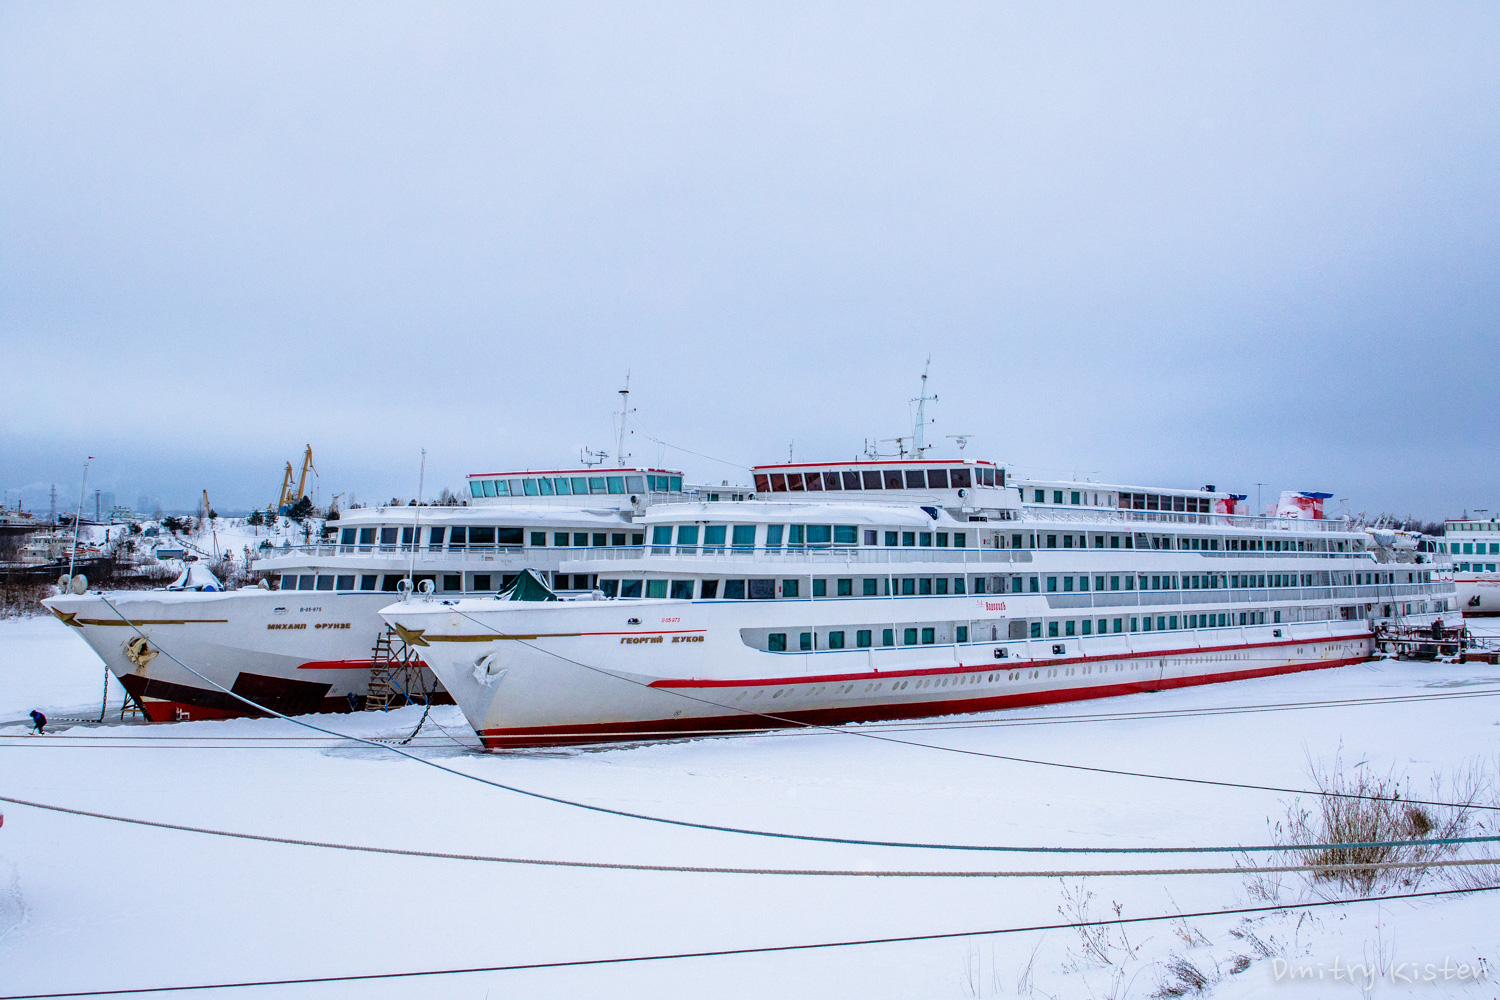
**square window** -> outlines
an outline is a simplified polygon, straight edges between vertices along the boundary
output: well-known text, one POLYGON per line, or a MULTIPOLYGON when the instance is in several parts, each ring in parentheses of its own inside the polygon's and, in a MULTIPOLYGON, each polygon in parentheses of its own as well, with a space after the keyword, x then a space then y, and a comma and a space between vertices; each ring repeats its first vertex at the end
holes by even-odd
POLYGON ((948 471, 945 469, 932 469, 927 471, 927 484, 928 488, 937 489, 945 489, 949 488, 948 477, 948 471))
POLYGON ((813 640, 812 642, 813 633, 809 632, 803 632, 799 634, 799 649, 802 651, 811 651, 813 647, 813 640))
POLYGON ((349 575, 337 575, 335 589, 341 591, 353 590, 355 578, 352 574, 349 575))
POLYGON ((794 598, 799 596, 799 579, 786 579, 782 581, 782 596, 788 598, 794 598))
POLYGON ((1035 576, 1029 577, 1029 592, 1034 593, 1039 593, 1039 578, 1035 576))
POLYGON ((1071 592, 1073 588, 1074 577, 1068 576, 1063 578, 1063 588, 1064 592, 1071 592))
POLYGON ((377 575, 373 574, 365 574, 360 576, 360 591, 375 591, 377 587, 377 575))
POLYGON ((664 580, 647 580, 646 593, 647 598, 656 599, 665 599, 667 595, 667 587, 668 581, 664 580))
POLYGON ((872 529, 868 529, 863 532, 863 544, 870 546, 875 546, 878 542, 878 532, 872 529))
POLYGON ((1055 621, 1048 622, 1048 637, 1058 637, 1059 633, 1059 623, 1055 621))
POLYGON ((1039 503, 1045 503, 1045 491, 1037 488, 1034 492, 1034 502, 1039 503))
POLYGON ((933 580, 930 578, 921 578, 918 582, 918 593, 925 596, 933 594, 933 580))
POLYGON ((1113 619, 1113 632, 1117 634, 1121 632, 1122 630, 1123 619, 1119 618, 1113 619))
POLYGON ((1053 490, 1053 503, 1058 504, 1063 504, 1063 491, 1059 490, 1053 490))
POLYGON ((864 579, 862 582, 862 592, 863 596, 878 596, 878 581, 875 579, 864 579))
POLYGON ((902 546, 911 547, 916 545, 916 532, 902 532, 902 546))
POLYGON ((878 471, 868 470, 864 470, 861 474, 864 490, 878 490, 882 488, 882 474, 878 471))
POLYGON ((901 470, 885 470, 883 478, 884 480, 884 488, 890 490, 899 490, 904 488, 904 482, 901 470))
POLYGON ((908 489, 922 489, 926 487, 926 478, 922 470, 905 470, 905 484, 908 489))
POLYGON ((969 641, 969 627, 960 625, 956 627, 955 641, 959 643, 965 643, 969 641))
POLYGON ((756 525, 734 525, 732 532, 732 545, 741 548, 750 548, 754 546, 756 529, 756 525))
POLYGON ((766 529, 766 541, 765 543, 768 548, 779 548, 783 542, 784 526, 776 524, 774 525, 768 525, 766 529))
POLYGON ((786 633, 770 633, 767 638, 767 647, 768 651, 777 652, 784 652, 786 649, 786 633))
POLYGON ((870 648, 872 644, 872 635, 871 630, 859 630, 856 634, 856 644, 858 648, 870 648))
POLYGON ((672 580, 670 590, 670 597, 675 600, 691 600, 693 595, 693 587, 694 581, 690 580, 672 580))
POLYGON ((531 532, 531 546, 536 547, 546 547, 546 532, 531 532))
POLYGON ((1090 635, 1092 627, 1092 620, 1085 619, 1080 624, 1081 635, 1090 635))
POLYGON ((845 633, 842 631, 829 631, 827 639, 827 647, 830 649, 841 649, 845 648, 845 633))
POLYGON ((1041 638, 1041 629, 1042 627, 1040 622, 1032 622, 1029 626, 1029 634, 1030 638, 1041 638))
POLYGON ((724 584, 724 599, 745 599, 746 595, 746 584, 744 580, 727 580, 724 584))
POLYGON ((915 587, 916 583, 915 578, 904 578, 900 580, 901 588, 901 592, 902 596, 911 596, 915 595, 915 587))
POLYGON ((917 644, 918 638, 918 628, 907 628, 903 630, 903 645, 912 645, 917 644))
MULTIPOLYGON (((846 490, 857 490, 861 489, 861 482, 860 473, 847 471, 842 473, 843 487, 846 490)), ((878 488, 878 475, 876 478, 876 486, 866 488, 878 488)), ((867 476, 872 474, 866 473, 867 476)))
POLYGON ((315 589, 319 591, 332 591, 334 588, 334 577, 331 575, 317 575, 316 580, 315 589))
POLYGON ((700 590, 700 598, 706 600, 717 599, 718 595, 719 584, 719 580, 702 580, 700 590))
POLYGON ((882 630, 882 646, 887 647, 891 647, 895 645, 894 638, 894 629, 887 628, 882 630))
POLYGON ((894 531, 886 531, 884 534, 884 544, 887 546, 897 546, 898 533, 894 531))
POLYGON ((812 597, 827 597, 826 579, 813 579, 812 586, 812 597))
POLYGON ((556 547, 565 547, 569 545, 569 533, 565 532, 555 532, 553 536, 553 545, 556 547))
POLYGON ((718 525, 705 526, 703 538, 705 547, 722 549, 725 542, 727 526, 718 525))
POLYGON ((776 588, 774 579, 751 579, 749 583, 749 597, 753 600, 774 600, 776 595, 776 588))
POLYGON ((922 644, 935 644, 935 629, 930 627, 921 629, 921 640, 922 644))
POLYGON ((1057 577, 1050 576, 1046 578, 1047 580, 1047 592, 1052 593, 1057 592, 1058 588, 1057 577))
POLYGON ((853 583, 852 579, 837 579, 837 596, 844 597, 853 595, 853 583))
POLYGON ((620 582, 620 598, 640 598, 642 594, 643 585, 641 580, 626 580, 620 582))
POLYGON ((442 579, 442 589, 449 592, 462 590, 462 579, 460 574, 443 574, 442 579))
POLYGON ((935 579, 935 593, 939 595, 946 595, 948 592, 948 578, 943 577, 935 579))
POLYGON ((933 543, 933 534, 930 532, 919 533, 919 546, 924 547, 931 547, 933 543))
MULTIPOLYGON (((961 595, 965 593, 965 577, 955 577, 953 581, 954 589, 953 593, 961 595)), ((976 580, 981 580, 984 578, 976 578, 976 580)))
POLYGON ((1070 637, 1075 635, 1075 621, 1070 620, 1065 623, 1065 630, 1064 628, 1065 635, 1070 637))

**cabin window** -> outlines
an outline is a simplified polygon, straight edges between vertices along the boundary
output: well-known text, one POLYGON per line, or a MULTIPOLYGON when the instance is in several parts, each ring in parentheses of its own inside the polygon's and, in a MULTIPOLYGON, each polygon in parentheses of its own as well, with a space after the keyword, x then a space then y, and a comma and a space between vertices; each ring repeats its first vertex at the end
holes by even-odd
POLYGON ((1080 624, 1081 634, 1086 636, 1091 634, 1092 628, 1092 624, 1091 620, 1085 619, 1080 624))
POLYGON ((755 600, 774 600, 776 595, 776 587, 774 579, 751 579, 749 583, 749 598, 755 600))
POLYGON ((878 581, 875 579, 864 579, 862 582, 862 592, 863 596, 878 596, 878 581))
POLYGON ((353 545, 355 542, 356 532, 356 528, 344 528, 341 532, 341 543, 344 545, 353 545))
POLYGON ((955 641, 959 643, 965 643, 969 641, 969 630, 968 626, 961 625, 956 627, 955 633, 955 641))
POLYGON ((1031 622, 1029 625, 1029 638, 1041 638, 1041 629, 1042 627, 1040 622, 1031 622))
POLYGON ((721 549, 724 547, 726 532, 726 526, 719 525, 715 526, 710 525, 704 528, 704 544, 706 548, 717 549, 721 549))
POLYGON ((935 628, 928 627, 921 630, 921 640, 922 644, 935 644, 935 628))
POLYGON ((794 598, 799 596, 799 580, 794 578, 792 579, 786 579, 782 581, 782 596, 788 598, 794 598))
POLYGON ((375 591, 377 587, 378 576, 374 574, 365 574, 360 576, 360 591, 375 591))
POLYGON ((702 580, 700 588, 700 598, 706 600, 717 599, 719 584, 719 580, 702 580))
POLYGON ((1034 492, 1034 502, 1039 503, 1045 503, 1045 491, 1037 488, 1034 492))
POLYGON ((826 579, 819 578, 812 581, 812 596, 816 598, 827 596, 826 579))
POLYGON ((922 578, 918 581, 919 585, 918 590, 919 594, 924 596, 931 595, 933 591, 933 582, 931 578, 922 578))
POLYGON ((806 540, 809 545, 825 545, 832 543, 832 525, 806 525, 806 540))
POLYGON ((872 634, 871 630, 858 630, 856 633, 856 644, 857 648, 870 648, 872 644, 872 634))
POLYGON ((663 580, 650 580, 646 582, 646 598, 663 599, 667 596, 667 581, 663 580))
POLYGON ((336 579, 335 589, 341 591, 353 590, 355 578, 352 574, 350 575, 339 575, 336 579))
POLYGON ((902 578, 900 582, 902 596, 914 596, 916 583, 915 578, 902 578))
POLYGON ((1048 637, 1059 637, 1059 623, 1056 621, 1047 622, 1048 628, 1048 637))
POLYGON ((916 532, 902 532, 902 545, 908 547, 916 546, 916 532))
POLYGON ((695 525, 693 526, 684 525, 677 528, 677 542, 679 546, 696 546, 699 539, 699 527, 695 525))
POLYGON ((1057 592, 1058 586, 1057 582, 1058 578, 1054 576, 1050 576, 1046 578, 1047 585, 1046 588, 1048 593, 1052 593, 1057 592))
MULTIPOLYGON (((672 530, 671 526, 661 525, 653 527, 652 536, 652 545, 665 546, 670 544, 672 535, 672 530)), ((664 552, 665 548, 657 551, 664 552)))
POLYGON ((756 527, 752 525, 734 525, 732 533, 732 545, 738 548, 754 548, 756 527))
POLYGON ((766 530, 766 548, 778 548, 782 545, 784 525, 767 525, 766 530))
POLYGON ((746 586, 744 580, 726 580, 724 583, 724 598, 738 600, 746 598, 746 586))
POLYGON ((691 600, 693 596, 694 581, 690 580, 672 580, 670 587, 670 597, 675 600, 691 600))
POLYGON ((793 524, 787 526, 787 543, 788 547, 801 547, 804 542, 804 525, 793 524))
POLYGON ((845 648, 845 633, 842 631, 829 631, 827 638, 827 648, 832 649, 841 649, 845 648))
POLYGON ((546 547, 547 541, 547 537, 545 532, 531 532, 531 545, 534 547, 546 547))
POLYGON ((569 545, 570 535, 566 532, 555 532, 553 536, 553 547, 565 547, 569 545))
POLYGON ((946 532, 938 532, 935 537, 936 539, 936 547, 948 547, 949 541, 949 534, 946 532))
POLYGON ((852 586, 853 582, 852 579, 838 579, 836 582, 836 590, 837 596, 843 597, 848 596, 852 596, 853 591, 852 586))
POLYGON ((620 594, 620 598, 641 598, 643 589, 643 582, 639 580, 625 580, 621 581, 620 594))
POLYGON ((884 544, 887 546, 893 546, 897 545, 897 532, 893 531, 888 531, 884 533, 884 544))
POLYGON ((894 636, 894 629, 887 628, 882 630, 882 647, 891 647, 895 645, 894 636))
MULTIPOLYGON (((856 526, 850 525, 841 525, 833 527, 833 540, 836 545, 857 545, 858 535, 856 526)), ((873 544, 872 538, 869 544, 873 544)))
MULTIPOLYGON (((472 591, 487 592, 492 589, 491 582, 491 574, 474 574, 473 579, 472 591)), ((578 578, 585 581, 585 586, 577 589, 586 589, 587 576, 578 578)), ((566 578, 564 577, 564 583, 562 589, 566 589, 565 584, 566 578)))
POLYGON ((800 651, 811 651, 813 648, 813 633, 809 632, 801 632, 799 635, 799 647, 800 651))
POLYGON ((767 638, 767 650, 773 652, 786 652, 786 633, 770 633, 767 638))
POLYGON ((397 543, 397 529, 394 527, 383 527, 379 529, 380 531, 380 545, 383 547, 394 547, 397 543))
POLYGON ((917 644, 918 638, 918 629, 914 628, 907 628, 903 630, 903 645, 913 645, 917 644))
MULTIPOLYGON (((965 593, 965 577, 955 577, 953 579, 954 593, 960 595, 965 593)), ((976 578, 980 580, 984 578, 976 578)))

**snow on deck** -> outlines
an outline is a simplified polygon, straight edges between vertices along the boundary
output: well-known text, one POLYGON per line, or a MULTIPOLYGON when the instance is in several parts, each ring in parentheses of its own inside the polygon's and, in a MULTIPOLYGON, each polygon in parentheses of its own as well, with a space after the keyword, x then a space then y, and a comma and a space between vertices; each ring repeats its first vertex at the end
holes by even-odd
MULTIPOLYGON (((1058 879, 850 879, 576 870, 382 856, 236 841, 66 816, 5 804, 0 852, 0 994, 495 965, 1008 927, 1060 921, 1058 879)), ((232 720, 153 726, 75 727, 42 739, 0 724, 0 794, 99 811, 230 830, 425 850, 674 865, 869 868, 1179 865, 1183 858, 1101 856, 1036 858, 812 844, 690 830, 579 811, 479 785, 367 747, 319 736, 280 720, 232 720)), ((719 824, 845 837, 1034 845, 1263 844, 1287 796, 1080 772, 885 743, 842 732, 796 732, 590 750, 478 755, 463 717, 451 707, 436 710, 413 745, 422 756, 479 776, 588 803, 719 824)), ((1166 923, 1129 928, 1139 954, 1115 967, 1088 967, 1074 931, 651 963, 235 991, 253 997, 715 996, 1012 997, 1029 962, 1036 996, 1151 996, 1174 952, 1223 975, 1211 997, 1359 996, 1347 981, 1274 982, 1276 966, 1228 930, 1247 927, 1291 962, 1331 965, 1386 955, 1399 961, 1487 963, 1500 976, 1500 896, 1486 894, 1261 916, 1192 919, 1207 944, 1188 944, 1166 923), (1256 961, 1232 975, 1233 957, 1249 952, 1256 961)), ((1111 768, 1306 788, 1306 761, 1334 756, 1424 776, 1496 752, 1500 704, 1496 697, 1163 718, 1111 715, 1500 688, 1500 667, 1385 662, 1300 675, 899 727, 896 737, 962 749, 1111 768)), ((30 703, 80 704, 98 682, 97 661, 63 626, 45 619, 0 623, 0 718, 23 717, 30 703)), ((1089 879, 1099 918, 1118 900, 1126 917, 1247 905, 1244 881, 1234 876, 1089 879)), ((418 724, 419 709, 310 719, 345 734, 406 736, 418 724)), ((1378 996, 1494 996, 1495 980, 1482 985, 1381 982, 1378 996)))

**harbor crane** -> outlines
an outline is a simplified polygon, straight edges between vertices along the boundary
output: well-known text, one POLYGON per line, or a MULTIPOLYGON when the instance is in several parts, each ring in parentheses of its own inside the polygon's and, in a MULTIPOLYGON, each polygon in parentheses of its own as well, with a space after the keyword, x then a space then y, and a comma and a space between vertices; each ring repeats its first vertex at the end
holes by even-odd
POLYGON ((316 476, 318 473, 313 463, 313 451, 309 443, 305 450, 300 477, 295 492, 291 488, 294 471, 291 461, 286 464, 283 481, 276 506, 278 513, 283 516, 288 515, 291 511, 306 495, 307 478, 310 470, 316 476))

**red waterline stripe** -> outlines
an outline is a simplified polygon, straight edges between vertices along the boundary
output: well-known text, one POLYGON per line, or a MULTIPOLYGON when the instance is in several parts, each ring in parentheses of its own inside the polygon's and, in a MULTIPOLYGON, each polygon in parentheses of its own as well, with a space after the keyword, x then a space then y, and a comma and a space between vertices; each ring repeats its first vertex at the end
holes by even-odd
POLYGON ((936 701, 904 701, 810 710, 774 711, 775 719, 744 710, 744 714, 582 724, 566 726, 484 730, 478 734, 488 749, 497 749, 619 741, 648 736, 732 731, 795 728, 800 724, 821 726, 975 713, 1119 696, 1339 667, 1366 662, 1366 657, 1352 657, 1159 680, 1147 680, 1091 687, 1054 688, 1017 694, 936 701))
POLYGON ((309 670, 313 669, 324 670, 371 669, 372 663, 369 658, 363 659, 353 659, 318 661, 311 661, 298 665, 297 670, 309 670))
MULTIPOLYGON (((1170 650, 1049 659, 987 661, 982 665, 961 665, 952 667, 772 678, 764 680, 748 679, 717 680, 713 679, 662 679, 651 682, 651 687, 678 688, 742 687, 807 683, 834 683, 848 681, 951 674, 995 669, 1010 670, 1023 663, 1028 668, 1040 664, 1048 667, 1119 660, 1160 658, 1196 654, 1298 645, 1310 645, 1321 642, 1357 641, 1370 638, 1370 632, 1341 638, 1321 638, 1206 647, 1192 647, 1170 650)), ((990 645, 1005 645, 1008 641, 998 640, 990 645)))

